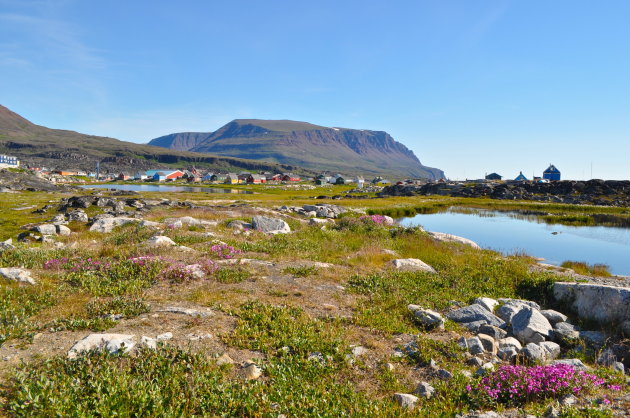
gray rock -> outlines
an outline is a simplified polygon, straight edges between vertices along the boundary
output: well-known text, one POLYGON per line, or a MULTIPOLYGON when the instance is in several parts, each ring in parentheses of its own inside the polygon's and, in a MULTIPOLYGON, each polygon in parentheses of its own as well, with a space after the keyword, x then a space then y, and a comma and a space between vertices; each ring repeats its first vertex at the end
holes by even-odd
POLYGON ((541 363, 545 361, 546 352, 540 345, 533 343, 529 343, 520 350, 519 354, 523 356, 526 359, 532 362, 541 363))
POLYGON ((284 220, 276 218, 272 218, 263 216, 254 216, 252 219, 252 225, 255 230, 263 232, 272 234, 285 233, 290 233, 291 231, 290 227, 284 220))
POLYGON ((518 355, 518 351, 515 347, 509 346, 505 347, 499 348, 497 355, 502 360, 510 362, 513 359, 518 355))
POLYGON ((612 364, 612 369, 623 374, 625 373, 625 367, 623 363, 618 361, 617 361, 612 364))
POLYGON ((166 236, 158 235, 157 235, 150 238, 143 243, 147 246, 156 247, 168 247, 177 246, 177 244, 170 238, 166 236))
POLYGON ((479 338, 477 337, 474 337, 467 339, 467 343, 469 352, 474 355, 476 354, 480 354, 484 353, 485 350, 483 344, 479 338))
POLYGON ((475 334, 479 332, 480 328, 485 325, 488 325, 486 321, 474 321, 472 322, 464 323, 460 324, 463 326, 471 332, 475 334))
POLYGON ((559 312, 554 310, 549 309, 547 310, 542 310, 540 311, 543 316, 553 325, 557 324, 555 323, 563 322, 567 321, 568 317, 565 315, 559 312))
POLYGON ((494 308, 500 303, 496 300, 491 298, 485 297, 479 297, 481 298, 476 298, 473 303, 478 304, 482 306, 488 310, 489 312, 494 313, 494 308))
POLYGON ((394 393, 394 399, 401 408, 409 410, 413 410, 418 402, 419 398, 413 395, 409 394, 399 393, 394 393))
POLYGON ((545 359, 547 360, 551 360, 555 359, 559 356, 561 351, 560 346, 560 345, 554 342, 548 341, 539 343, 539 345, 544 351, 545 353, 545 359))
POLYGON ((511 303, 525 305, 538 310, 541 310, 541 307, 535 302, 527 300, 510 298, 499 298, 498 301, 502 304, 506 304, 511 303))
POLYGON ((57 214, 52 219, 51 218, 49 222, 55 225, 64 225, 68 223, 64 214, 57 214))
POLYGON ((581 360, 577 359, 561 359, 559 360, 554 360, 550 363, 553 364, 565 364, 571 366, 577 370, 581 370, 584 371, 588 370, 588 369, 581 360))
POLYGON ((423 381, 417 386, 415 392, 414 390, 414 394, 416 394, 423 398, 428 399, 432 398, 435 392, 435 388, 428 383, 423 381))
POLYGON ((105 233, 113 232, 112 231, 115 227, 134 222, 139 222, 139 220, 134 218, 115 217, 113 218, 102 218, 95 221, 89 229, 91 231, 105 233))
POLYGON ((460 323, 467 323, 475 321, 484 321, 488 324, 500 327, 504 325, 504 321, 499 318, 477 303, 469 306, 450 312, 446 315, 447 318, 460 323))
POLYGON ((475 373, 478 376, 482 376, 490 372, 494 371, 494 364, 487 362, 477 369, 475 373))
POLYGON ((626 287, 618 287, 589 283, 573 283, 555 282, 553 290, 554 297, 557 301, 570 304, 571 308, 582 318, 596 321, 601 324, 622 323, 623 321, 630 320, 630 288, 626 287))
POLYGON ((56 225, 56 232, 58 235, 65 236, 69 236, 71 233, 71 229, 64 225, 56 225))
POLYGON ((111 353, 128 352, 134 347, 135 343, 134 341, 135 337, 134 335, 121 334, 91 334, 75 343, 69 351, 67 357, 70 359, 74 359, 81 353, 92 350, 105 350, 111 353))
POLYGON ((153 338, 145 336, 142 336, 140 341, 140 345, 141 347, 145 347, 153 350, 157 349, 157 340, 153 338))
POLYGON ((453 242, 462 244, 470 246, 476 249, 480 249, 479 245, 473 241, 469 239, 450 234, 443 233, 439 232, 429 232, 429 235, 433 237, 435 240, 443 242, 453 242))
POLYGON ((88 216, 85 212, 80 210, 70 212, 66 215, 68 216, 68 221, 72 221, 79 222, 87 223, 89 221, 89 217, 88 216))
POLYGON ((406 271, 421 271, 425 272, 436 273, 435 269, 429 265, 418 259, 410 258, 405 259, 396 259, 391 262, 397 270, 406 271))
POLYGON ((612 349, 608 348, 604 350, 598 355, 598 356, 596 360, 597 364, 607 367, 611 367, 613 363, 617 362, 617 358, 615 354, 612 349))
POLYGON ((485 324, 481 326, 480 326, 477 332, 480 334, 483 334, 488 335, 495 339, 495 340, 499 340, 504 338, 507 336, 507 332, 504 330, 500 328, 490 325, 485 324))
POLYGON ((521 303, 515 302, 509 302, 500 306, 496 311, 496 315, 510 325, 514 315, 516 315, 521 309, 527 305, 521 303))
POLYGON ((484 334, 479 334, 477 337, 481 342, 483 346, 485 352, 492 354, 492 355, 496 355, 497 351, 497 345, 495 339, 488 335, 484 334))
POLYGON ((516 349, 516 350, 520 350, 522 347, 521 343, 515 338, 513 337, 505 337, 507 338, 500 339, 498 342, 498 346, 501 348, 508 347, 512 347, 516 349))
POLYGON ((437 376, 442 379, 444 380, 448 380, 452 378, 453 376, 453 374, 449 371, 445 369, 441 368, 442 369, 437 370, 437 376))
POLYGON ((167 332, 156 336, 156 339, 159 340, 168 340, 173 338, 173 334, 171 332, 167 332))
POLYGON ((10 267, 6 268, 0 268, 0 277, 10 281, 14 281, 20 283, 25 283, 35 285, 36 283, 35 279, 31 277, 31 272, 25 269, 19 268, 10 267))
POLYGON ((483 365, 483 360, 482 360, 478 357, 472 357, 466 361, 466 364, 470 366, 477 367, 479 367, 483 365))
POLYGON ((579 331, 579 337, 586 342, 586 344, 596 349, 602 348, 605 344, 607 339, 606 335, 602 332, 596 331, 579 331))
POLYGON ((244 367, 239 371, 241 377, 246 380, 255 380, 261 377, 263 372, 255 363, 249 362, 250 363, 245 363, 244 367))
POLYGON ((56 235, 57 233, 56 225, 52 224, 40 224, 30 229, 43 235, 56 235))
POLYGON ((439 329, 444 329, 444 319, 439 313, 429 309, 425 309, 417 305, 408 305, 408 309, 413 313, 415 320, 419 322, 423 326, 428 329, 438 328, 439 329))
POLYGON ((551 336, 552 328, 551 324, 549 322, 539 311, 529 307, 523 307, 517 314, 512 317, 512 331, 516 338, 523 343, 536 343, 544 341, 551 336))
POLYGON ((170 313, 181 314, 190 316, 195 317, 200 317, 200 318, 212 316, 214 312, 208 311, 202 311, 188 308, 178 307, 168 307, 157 311, 158 312, 165 312, 170 313))
POLYGON ((560 322, 555 324, 552 334, 552 339, 553 341, 563 345, 572 345, 576 343, 579 338, 579 332, 575 326, 571 324, 564 322, 560 322))
POLYGON ((0 252, 7 250, 15 249, 15 247, 16 246, 12 245, 12 240, 10 237, 9 239, 3 242, 0 242, 0 252))

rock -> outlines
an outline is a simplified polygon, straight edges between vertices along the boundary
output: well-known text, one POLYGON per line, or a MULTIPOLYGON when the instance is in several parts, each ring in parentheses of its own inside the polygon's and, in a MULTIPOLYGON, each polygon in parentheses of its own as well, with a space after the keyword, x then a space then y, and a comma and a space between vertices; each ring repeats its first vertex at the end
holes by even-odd
POLYGON ((559 356, 561 351, 560 346, 560 345, 554 342, 548 341, 543 342, 539 343, 539 345, 544 351, 546 360, 551 360, 555 359, 559 356))
POLYGON ((496 300, 491 298, 483 297, 479 297, 481 298, 476 298, 473 303, 478 304, 487 309, 489 312, 494 313, 494 308, 500 303, 496 300))
POLYGON ((217 358, 216 363, 219 366, 226 364, 230 365, 233 364, 234 364, 234 360, 226 353, 224 353, 219 357, 217 358))
POLYGON ((622 322, 619 328, 621 335, 625 336, 626 338, 630 338, 630 320, 622 322))
POLYGON ((409 410, 413 410, 418 402, 419 398, 411 394, 395 393, 394 395, 394 399, 401 408, 409 410))
POLYGON ((319 204, 315 205, 304 205, 302 209, 306 212, 315 212, 317 217, 322 218, 328 218, 332 219, 336 218, 341 214, 346 212, 347 210, 343 207, 337 205, 323 204, 319 204))
POLYGON ((563 364, 571 366, 575 369, 578 370, 585 371, 589 369, 584 365, 582 361, 578 359, 561 359, 559 360, 554 360, 550 363, 553 364, 563 364))
POLYGON ((554 310, 549 309, 547 310, 541 310, 540 313, 551 323, 549 324, 555 325, 556 323, 563 322, 567 321, 568 317, 565 315, 559 312, 554 310))
POLYGON ((473 241, 469 239, 450 234, 443 233, 439 232, 429 232, 429 235, 438 241, 445 242, 453 242, 462 244, 470 246, 476 249, 480 249, 479 245, 473 241))
POLYGON ((360 346, 355 346, 351 348, 351 352, 353 357, 358 357, 367 354, 368 351, 369 350, 364 347, 360 346))
POLYGON ((43 235, 56 235, 57 233, 56 225, 52 224, 40 224, 30 229, 43 235))
POLYGON ((55 225, 57 234, 63 236, 68 236, 71 234, 71 230, 67 226, 61 225, 55 225))
POLYGON ((621 323, 630 319, 630 288, 624 287, 618 287, 588 283, 573 283, 555 282, 553 289, 554 298, 559 302, 570 304, 571 308, 575 311, 580 318, 593 320, 603 325, 615 323, 621 323))
POLYGON ((31 277, 31 272, 25 269, 10 267, 5 268, 0 268, 0 276, 10 281, 14 281, 20 283, 25 283, 35 285, 36 283, 35 279, 31 277))
POLYGON ((91 334, 75 343, 69 351, 67 357, 70 359, 74 359, 81 353, 92 350, 106 350, 111 353, 128 352, 134 347, 135 343, 134 341, 135 337, 134 335, 121 334, 91 334))
POLYGON ((251 362, 247 362, 244 366, 239 372, 240 376, 246 380, 256 380, 262 376, 262 370, 255 364, 251 362))
POLYGON ((509 302, 500 306, 496 311, 496 315, 510 325, 514 315, 516 315, 521 309, 527 305, 517 302, 509 302))
POLYGON ((157 340, 153 338, 145 336, 141 336, 140 346, 145 347, 151 349, 157 349, 157 340))
POLYGON ((313 226, 322 226, 335 222, 330 219, 324 219, 312 218, 310 219, 309 220, 308 225, 313 226))
POLYGON ((470 322, 461 324, 463 326, 473 333, 478 333, 480 328, 485 325, 488 325, 486 321, 472 321, 474 322, 470 322))
POLYGON ((560 322, 555 324, 552 334, 552 340, 558 343, 565 345, 571 345, 575 343, 579 337, 579 332, 576 327, 571 324, 564 322, 560 322))
POLYGON ((477 367, 481 367, 483 363, 483 359, 482 361, 479 357, 472 357, 466 361, 466 364, 470 366, 477 367))
POLYGON ((161 334, 156 337, 157 340, 168 340, 173 338, 173 334, 171 332, 168 332, 161 334))
POLYGON ((81 222, 86 223, 90 220, 88 216, 85 212, 80 210, 76 210, 76 211, 69 212, 67 215, 68 219, 68 221, 75 222, 81 222))
POLYGON ((546 352, 542 347, 537 344, 533 343, 529 343, 520 350, 519 354, 529 361, 537 363, 541 363, 545 361, 546 352))
POLYGON ((273 218, 262 216, 254 216, 252 219, 252 225, 253 229, 266 233, 274 234, 283 233, 290 233, 291 231, 290 227, 285 221, 281 219, 273 218))
POLYGON ((12 239, 9 238, 9 239, 3 242, 0 242, 0 252, 7 250, 15 249, 15 247, 16 246, 12 245, 12 239))
POLYGON ((414 392, 414 394, 418 395, 423 398, 427 399, 431 399, 435 392, 435 388, 428 383, 423 381, 417 386, 414 392))
POLYGON ((177 246, 177 244, 170 238, 166 236, 158 235, 157 235, 150 238, 144 242, 144 245, 154 247, 177 246))
POLYGON ((210 311, 201 311, 193 309, 186 308, 180 307, 168 307, 161 310, 156 311, 159 312, 165 312, 178 314, 182 314, 194 317, 202 317, 200 318, 212 316, 214 314, 210 311))
POLYGON ((512 331, 516 338, 523 343, 535 343, 544 341, 551 336, 552 328, 551 324, 549 322, 539 311, 529 307, 523 307, 517 314, 512 317, 512 331))
POLYGON ((200 334, 191 333, 186 335, 186 338, 191 341, 198 341, 212 338, 212 334, 208 333, 200 334))
POLYGON ((482 306, 478 304, 475 304, 450 312, 446 316, 447 318, 460 323, 467 323, 475 321, 484 321, 488 324, 500 327, 504 325, 504 321, 497 317, 482 306))
POLYGON ((391 262, 397 270, 406 271, 421 271, 425 272, 436 273, 435 269, 422 261, 418 259, 409 258, 405 259, 396 259, 391 262))
POLYGON ((459 338, 457 344, 464 350, 468 350, 468 346, 466 337, 463 336, 459 338))
POLYGON ((496 355, 497 351, 497 345, 495 339, 488 335, 484 334, 479 334, 477 337, 480 341, 483 347, 484 351, 493 355, 496 355))
POLYGON ((64 225, 68 223, 64 214, 57 214, 52 219, 51 218, 49 222, 55 225, 64 225))
POLYGON ((140 220, 133 218, 115 217, 113 218, 103 218, 99 219, 93 223, 89 230, 96 232, 107 233, 111 232, 115 227, 134 222, 138 222, 140 220))
POLYGON ((478 376, 482 376, 492 371, 494 371, 494 366, 491 362, 487 362, 477 369, 475 373, 478 376))
POLYGON ((239 230, 250 229, 252 229, 252 224, 246 222, 242 220, 232 220, 234 221, 230 221, 227 225, 228 228, 239 230))
POLYGON ((500 348, 507 347, 512 347, 516 349, 516 350, 520 350, 522 347, 521 343, 515 338, 513 337, 508 337, 501 339, 497 342, 500 348))
POLYGON ((612 364, 612 368, 613 370, 621 373, 622 374, 626 373, 625 372, 625 367, 623 363, 618 361, 617 361, 612 364))
POLYGON ((447 380, 451 379, 453 376, 453 374, 449 371, 445 369, 441 368, 442 369, 437 370, 437 375, 440 379, 447 380))
POLYGON ((541 307, 535 302, 527 300, 510 298, 499 298, 498 300, 500 304, 514 304, 525 305, 530 307, 534 309, 541 310, 541 307))
POLYGON ((605 334, 603 332, 595 331, 579 331, 579 337, 586 342, 586 344, 596 349, 602 348, 605 344, 607 339, 605 334))
POLYGON ((496 340, 499 340, 504 338, 507 336, 507 332, 504 330, 500 328, 491 325, 485 324, 484 324, 479 327, 477 332, 480 334, 484 334, 490 336, 496 340))
POLYGON ((139 224, 140 227, 147 228, 154 228, 158 229, 162 228, 163 225, 158 222, 151 221, 147 220, 142 220, 139 224))
POLYGON ((438 328, 439 329, 444 329, 444 320, 442 316, 437 312, 428 309, 424 309, 417 305, 408 305, 408 308, 414 315, 415 320, 419 322, 422 326, 428 329, 438 328))
POLYGON ((497 355, 499 358, 505 361, 511 362, 513 358, 517 356, 519 351, 514 347, 510 346, 506 347, 503 347, 499 348, 497 355))
POLYGON ((485 350, 483 344, 479 338, 477 337, 474 337, 467 339, 467 343, 469 352, 474 355, 476 354, 480 354, 484 353, 485 350))
POLYGON ((387 371, 391 372, 395 370, 395 368, 394 364, 390 363, 386 363, 383 365, 383 369, 387 371))
POLYGON ((562 406, 571 406, 577 403, 578 400, 575 396, 571 394, 567 394, 559 399, 559 404, 562 406))
POLYGON ((608 348, 607 348, 600 353, 597 358, 596 361, 597 364, 607 367, 611 367, 613 363, 615 363, 617 360, 616 356, 612 349, 608 348))

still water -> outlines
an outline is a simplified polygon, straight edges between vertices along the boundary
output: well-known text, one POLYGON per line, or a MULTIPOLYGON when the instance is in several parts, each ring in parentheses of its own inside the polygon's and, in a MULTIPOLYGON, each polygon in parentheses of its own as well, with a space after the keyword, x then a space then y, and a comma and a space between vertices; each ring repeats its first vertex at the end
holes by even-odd
POLYGON ((513 213, 484 210, 462 211, 450 209, 446 212, 434 214, 423 214, 401 219, 400 223, 405 226, 418 225, 429 231, 443 232, 468 238, 478 243, 481 247, 499 251, 505 254, 524 253, 536 257, 544 258, 546 263, 559 265, 564 261, 582 261, 592 264, 607 264, 612 274, 630 275, 630 228, 598 226, 582 226, 578 227, 540 223, 534 217, 520 216, 513 213))
POLYGON ((213 188, 200 187, 182 186, 131 184, 100 184, 98 185, 90 185, 80 186, 83 188, 91 188, 106 189, 119 190, 143 192, 194 192, 217 193, 242 194, 253 194, 253 192, 249 191, 233 189, 213 188))

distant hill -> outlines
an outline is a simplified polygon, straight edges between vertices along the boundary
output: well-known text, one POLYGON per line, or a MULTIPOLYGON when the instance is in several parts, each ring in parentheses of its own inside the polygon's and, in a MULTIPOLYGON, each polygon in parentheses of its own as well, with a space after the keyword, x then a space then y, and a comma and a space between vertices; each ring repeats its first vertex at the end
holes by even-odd
POLYGON ((154 139, 148 144, 181 151, 208 152, 213 154, 294 165, 317 171, 339 172, 348 174, 381 175, 399 177, 418 177, 432 179, 444 178, 444 174, 440 169, 423 166, 413 152, 383 131, 376 131, 325 127, 303 122, 284 120, 269 120, 242 119, 232 121, 214 132, 191 132, 175 133, 154 139))
POLYGON ((217 155, 178 151, 155 146, 137 144, 110 138, 83 134, 72 131, 52 129, 34 124, 0 104, 0 154, 8 154, 18 156, 24 163, 52 168, 94 170, 96 162, 101 160, 101 169, 114 171, 121 170, 132 171, 173 166, 184 167, 193 165, 210 169, 226 171, 243 170, 284 172, 293 171, 304 174, 314 174, 312 172, 293 165, 282 165, 271 162, 248 160, 217 155))

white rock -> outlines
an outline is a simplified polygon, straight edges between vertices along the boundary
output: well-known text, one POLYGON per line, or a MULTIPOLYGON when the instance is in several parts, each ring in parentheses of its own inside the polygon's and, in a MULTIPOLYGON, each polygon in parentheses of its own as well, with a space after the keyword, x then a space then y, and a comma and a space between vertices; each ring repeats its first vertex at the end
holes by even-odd
POLYGON ((409 394, 399 393, 394 393, 394 399, 398 404, 398 405, 404 409, 411 410, 415 408, 417 402, 418 402, 419 398, 413 395, 409 394))
POLYGON ((369 350, 364 347, 360 346, 354 346, 356 347, 352 347, 351 351, 353 356, 356 357, 362 356, 368 353, 369 350))
POLYGON ((555 323, 563 322, 567 321, 568 317, 565 315, 559 312, 554 310, 549 309, 547 310, 542 310, 540 311, 543 316, 553 325, 557 324, 555 323))
POLYGON ((173 334, 171 332, 167 332, 156 336, 156 339, 159 340, 169 340, 173 338, 173 334))
POLYGON ((558 301, 571 304, 572 309, 582 318, 587 319, 594 320, 602 324, 606 324, 621 323, 630 319, 630 288, 626 287, 617 287, 597 284, 585 283, 572 283, 556 282, 553 289, 554 297, 558 301))
POLYGON ((145 336, 141 337, 140 345, 147 348, 152 349, 157 349, 157 340, 153 338, 145 336))
POLYGON ((545 359, 548 360, 552 360, 557 358, 560 354, 561 348, 560 350, 560 345, 554 342, 548 341, 543 342, 539 343, 539 345, 545 352, 545 359))
POLYGON ((516 349, 516 350, 520 350, 522 347, 521 343, 515 338, 513 337, 507 337, 498 341, 498 344, 500 348, 507 347, 512 347, 516 349))
POLYGON ((177 246, 177 244, 170 238, 166 236, 160 235, 156 235, 146 240, 144 244, 147 246, 155 247, 170 246, 177 246))
POLYGON ((69 236, 71 233, 71 229, 64 225, 56 225, 56 232, 58 235, 65 236, 69 236))
POLYGON ((56 225, 52 224, 42 224, 32 228, 31 230, 38 232, 43 235, 56 235, 57 233, 56 225))
POLYGON ((115 227, 123 225, 128 223, 139 222, 139 219, 134 218, 117 217, 113 218, 103 218, 96 221, 92 225, 89 230, 96 232, 107 233, 111 232, 115 227))
POLYGON ((266 233, 273 234, 281 234, 290 233, 291 231, 290 227, 285 221, 281 219, 262 216, 254 216, 252 219, 252 225, 253 229, 266 233))
POLYGON ((169 307, 156 311, 159 312, 165 312, 178 314, 182 314, 194 317, 208 317, 214 314, 210 311, 202 311, 188 308, 180 307, 169 307))
POLYGON ((512 330, 517 339, 523 343, 538 343, 544 341, 550 337, 552 332, 552 327, 548 320, 537 310, 529 307, 523 307, 517 314, 512 317, 512 330))
POLYGON ((439 313, 429 309, 425 309, 417 305, 408 305, 408 309, 413 313, 416 320, 421 323, 424 327, 429 328, 433 328, 444 329, 444 324, 445 322, 443 318, 439 313))
POLYGON ((480 249, 479 245, 473 241, 469 239, 450 234, 439 232, 429 232, 429 235, 438 241, 445 242, 454 242, 470 246, 476 249, 480 249))
POLYGON ((216 364, 220 366, 226 364, 234 364, 234 360, 226 353, 224 353, 216 360, 216 364))
POLYGON ((151 221, 147 220, 142 220, 139 224, 140 227, 153 228, 159 229, 163 227, 163 225, 158 222, 151 221))
POLYGON ((497 351, 497 345, 495 340, 491 336, 484 334, 478 334, 477 337, 480 340, 485 352, 489 353, 493 355, 496 355, 497 351))
POLYGON ((520 350, 519 354, 523 355, 526 358, 532 361, 539 362, 544 362, 546 358, 546 350, 539 345, 534 343, 529 343, 520 350))
POLYGON ((113 354, 121 351, 128 352, 134 347, 135 343, 134 341, 135 337, 134 335, 121 334, 90 334, 74 344, 68 353, 68 358, 72 359, 77 357, 80 353, 92 350, 106 350, 113 354))
POLYGON ((435 269, 422 261, 418 259, 409 258, 405 259, 396 259, 391 262, 397 270, 406 271, 423 271, 425 272, 436 273, 435 269))
POLYGON ((571 366, 577 370, 581 370, 583 371, 588 370, 588 369, 581 360, 577 359, 561 359, 559 360, 555 360, 550 363, 553 364, 565 364, 571 366))
POLYGON ((262 371, 256 364, 252 363, 246 363, 244 367, 240 370, 240 373, 241 377, 247 380, 255 380, 259 378, 262 374, 262 371))
POLYGON ((481 298, 476 298, 473 303, 479 304, 480 305, 487 309, 489 312, 494 313, 494 308, 500 303, 496 300, 491 298, 485 297, 479 297, 481 298))
POLYGON ((413 392, 416 394, 426 399, 430 399, 434 394, 435 392, 435 388, 428 383, 423 381, 417 386, 415 391, 413 392))
POLYGON ((0 268, 0 276, 10 281, 13 281, 21 283, 25 283, 35 285, 36 283, 35 279, 31 277, 31 272, 25 269, 10 267, 6 268, 0 268))

